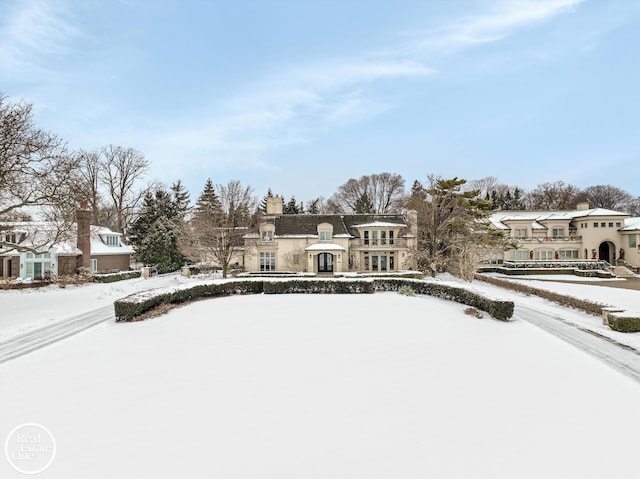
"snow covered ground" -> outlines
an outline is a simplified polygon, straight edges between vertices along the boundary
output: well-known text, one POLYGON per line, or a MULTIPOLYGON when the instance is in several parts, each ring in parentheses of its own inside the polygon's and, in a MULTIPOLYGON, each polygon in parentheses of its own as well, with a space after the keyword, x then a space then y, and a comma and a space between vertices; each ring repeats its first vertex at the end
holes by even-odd
MULTIPOLYGON (((158 478, 162 477, 349 478, 431 477, 444 478, 637 478, 640 385, 525 321, 501 322, 464 315, 462 305, 426 297, 405 297, 392 292, 372 295, 263 295, 221 298, 194 303, 148 321, 118 324, 108 321, 63 341, 0 365, 0 438, 5 439, 12 428, 25 422, 36 422, 49 429, 57 441, 57 456, 40 478, 158 478)), ((37 311, 35 297, 55 320, 76 313, 63 293, 68 291, 0 293, 4 305, 8 294, 23 305, 13 311, 37 311)), ((77 303, 95 307, 129 293, 136 281, 130 284, 94 285, 78 289, 77 303)), ((0 478, 22 477, 0 453, 0 478)), ((174 284, 185 280, 168 276, 157 280, 174 284)))

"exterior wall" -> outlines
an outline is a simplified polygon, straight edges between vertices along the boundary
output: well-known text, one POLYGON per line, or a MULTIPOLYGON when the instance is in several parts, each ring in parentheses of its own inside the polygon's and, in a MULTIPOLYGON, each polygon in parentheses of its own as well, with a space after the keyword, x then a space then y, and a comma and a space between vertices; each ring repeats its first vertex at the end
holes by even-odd
POLYGON ((130 270, 131 258, 129 255, 97 255, 90 258, 97 260, 97 272, 99 273, 109 271, 126 271, 130 270))
POLYGON ((622 243, 621 247, 624 251, 624 257, 623 259, 637 268, 640 268, 640 231, 628 232, 630 233, 625 232, 622 236, 622 243), (633 237, 636 246, 634 248, 632 245, 631 237, 633 237))
POLYGON ((0 256, 0 277, 6 277, 4 278, 13 277, 18 277, 20 272, 20 256, 16 255, 10 256, 0 256))
POLYGON ((79 265, 78 257, 74 256, 58 256, 57 266, 58 270, 57 273, 59 276, 72 275, 76 273, 79 265))
POLYGON ((595 250, 595 259, 602 259, 599 257, 600 245, 604 242, 610 242, 613 256, 609 258, 612 264, 618 257, 620 248, 624 248, 623 244, 622 235, 619 230, 624 224, 624 220, 619 218, 591 216, 584 218, 579 218, 575 220, 578 225, 578 229, 582 236, 582 248, 587 251, 588 257, 593 259, 595 250))

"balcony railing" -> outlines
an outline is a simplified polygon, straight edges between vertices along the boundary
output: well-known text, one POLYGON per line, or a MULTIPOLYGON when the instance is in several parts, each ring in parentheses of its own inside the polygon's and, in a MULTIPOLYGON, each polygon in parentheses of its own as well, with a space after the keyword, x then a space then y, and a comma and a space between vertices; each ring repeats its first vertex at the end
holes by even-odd
POLYGON ((523 242, 535 242, 539 243, 552 242, 558 242, 562 241, 567 242, 579 242, 583 239, 581 235, 570 235, 568 236, 563 236, 559 237, 549 236, 523 237, 513 237, 513 239, 523 242))
POLYGON ((407 248, 407 240, 403 239, 386 240, 378 239, 377 240, 369 239, 370 240, 358 239, 360 240, 355 240, 350 243, 351 248, 369 248, 373 249, 388 248, 407 248))

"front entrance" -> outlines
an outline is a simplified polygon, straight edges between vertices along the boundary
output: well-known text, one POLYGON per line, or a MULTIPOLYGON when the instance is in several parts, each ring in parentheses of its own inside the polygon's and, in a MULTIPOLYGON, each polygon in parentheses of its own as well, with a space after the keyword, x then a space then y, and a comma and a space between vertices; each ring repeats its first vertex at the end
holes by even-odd
POLYGON ((612 242, 605 241, 600 244, 598 254, 598 258, 611 264, 614 264, 616 259, 615 256, 615 246, 612 242))
POLYGON ((333 273, 333 255, 329 253, 319 253, 318 256, 318 273, 333 273))

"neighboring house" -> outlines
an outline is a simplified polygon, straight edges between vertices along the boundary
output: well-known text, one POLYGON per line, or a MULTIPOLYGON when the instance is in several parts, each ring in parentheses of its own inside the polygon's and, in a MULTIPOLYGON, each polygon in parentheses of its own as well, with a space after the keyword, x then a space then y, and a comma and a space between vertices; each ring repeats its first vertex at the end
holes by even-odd
POLYGON ((588 203, 580 203, 575 211, 500 211, 489 216, 493 225, 504 232, 517 243, 517 248, 505 251, 501 259, 520 261, 595 260, 605 261, 613 265, 626 262, 634 268, 640 268, 640 218, 632 218, 626 213, 598 208, 590 209, 588 203))
MULTIPOLYGON (((86 268, 96 273, 123 271, 129 270, 134 249, 122 242, 122 235, 107 228, 90 225, 90 212, 80 210, 78 214, 78 222, 72 226, 73 231, 65 239, 51 244, 45 252, 38 253, 26 251, 19 251, 5 247, 0 249, 0 277, 15 277, 23 279, 39 279, 48 274, 59 275, 75 274, 81 268, 86 268)), ((18 244, 24 249, 37 247, 38 251, 43 251, 38 245, 47 243, 47 235, 54 235, 54 224, 41 222, 7 222, 0 224, 0 240, 9 243, 18 244)))
POLYGON ((258 233, 245 235, 244 260, 245 271, 252 272, 287 271, 326 274, 351 271, 374 273, 394 272, 414 267, 414 254, 417 248, 417 216, 415 211, 409 211, 407 215, 345 214, 282 214, 283 208, 282 197, 267 198, 267 210, 260 223, 258 233))

